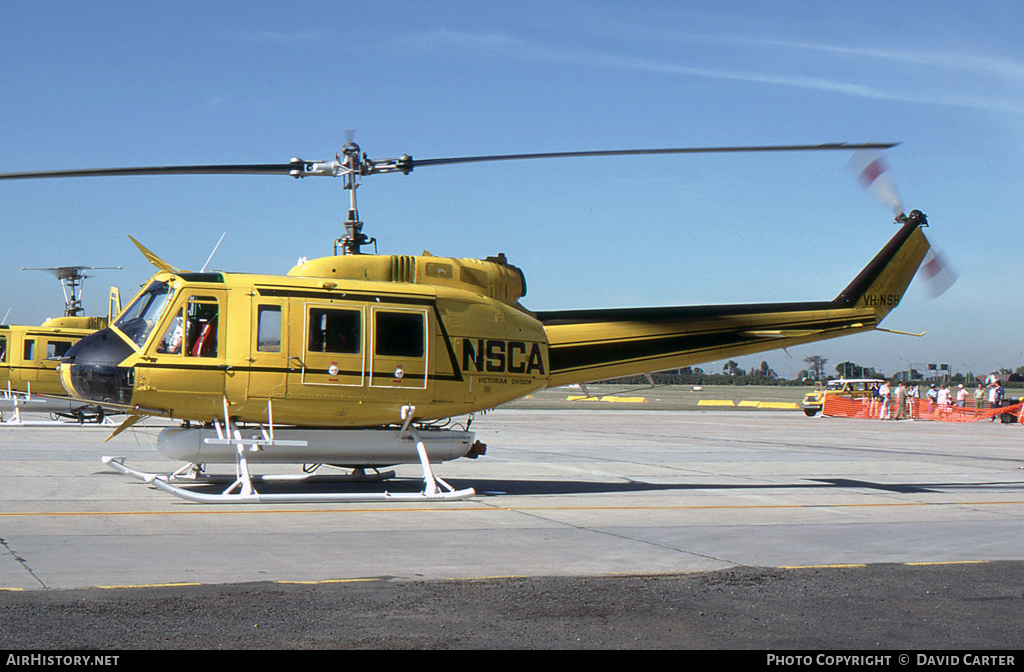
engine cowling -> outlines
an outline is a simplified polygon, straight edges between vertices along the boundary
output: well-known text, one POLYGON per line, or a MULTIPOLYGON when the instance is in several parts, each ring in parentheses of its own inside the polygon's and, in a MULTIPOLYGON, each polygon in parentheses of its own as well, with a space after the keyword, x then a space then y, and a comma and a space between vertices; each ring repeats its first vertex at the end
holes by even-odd
POLYGON ((452 287, 482 295, 513 306, 525 295, 527 290, 525 277, 521 269, 508 263, 503 253, 483 259, 436 257, 426 252, 421 256, 405 255, 349 255, 325 257, 306 261, 287 272, 290 276, 411 283, 452 287))

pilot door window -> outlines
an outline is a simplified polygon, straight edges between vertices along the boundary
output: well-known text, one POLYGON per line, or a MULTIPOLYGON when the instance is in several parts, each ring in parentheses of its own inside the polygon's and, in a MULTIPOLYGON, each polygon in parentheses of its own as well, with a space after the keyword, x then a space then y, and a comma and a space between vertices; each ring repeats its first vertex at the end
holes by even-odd
POLYGON ((47 359, 50 360, 62 358, 70 349, 72 344, 70 341, 49 341, 47 344, 47 359))
POLYGON ((326 353, 357 354, 361 352, 361 310, 350 310, 311 308, 309 312, 308 351, 312 353, 326 353))
POLYGON ((281 329, 282 323, 281 306, 258 306, 257 335, 257 352, 277 353, 281 352, 281 329))
POLYGON ((0 336, 0 363, 3 363, 7 361, 6 355, 7 347, 7 340, 6 336, 0 336))
POLYGON ((157 353, 172 354, 181 354, 192 357, 217 357, 219 306, 215 299, 203 297, 192 297, 171 320, 157 348, 157 353))
POLYGON ((35 358, 35 339, 25 339, 23 347, 23 361, 33 361, 35 358))

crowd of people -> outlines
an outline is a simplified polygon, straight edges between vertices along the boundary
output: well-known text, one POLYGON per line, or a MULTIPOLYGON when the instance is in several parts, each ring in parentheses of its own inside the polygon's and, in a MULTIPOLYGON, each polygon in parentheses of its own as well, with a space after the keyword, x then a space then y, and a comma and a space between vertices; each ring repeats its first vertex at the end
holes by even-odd
POLYGON ((955 392, 946 382, 938 385, 931 382, 921 398, 921 384, 915 383, 908 385, 902 381, 898 382, 886 380, 872 388, 872 399, 878 404, 880 420, 907 420, 918 416, 922 407, 929 413, 951 411, 956 408, 989 409, 1003 407, 1004 391, 997 374, 993 373, 983 383, 979 383, 972 394, 964 384, 957 384, 955 392))

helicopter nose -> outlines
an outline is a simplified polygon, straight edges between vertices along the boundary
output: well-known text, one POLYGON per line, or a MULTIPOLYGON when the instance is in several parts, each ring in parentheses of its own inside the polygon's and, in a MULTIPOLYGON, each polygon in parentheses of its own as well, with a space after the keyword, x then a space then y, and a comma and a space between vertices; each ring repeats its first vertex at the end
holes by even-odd
POLYGON ((133 348, 108 327, 83 338, 69 349, 61 363, 61 381, 67 392, 77 398, 87 401, 114 403, 128 406, 131 402, 134 379, 134 369, 118 365, 134 352, 133 348))

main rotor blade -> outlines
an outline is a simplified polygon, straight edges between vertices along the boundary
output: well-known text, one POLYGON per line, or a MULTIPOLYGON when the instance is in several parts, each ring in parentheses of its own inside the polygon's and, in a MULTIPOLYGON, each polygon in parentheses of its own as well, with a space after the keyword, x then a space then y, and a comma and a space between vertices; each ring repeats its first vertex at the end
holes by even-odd
MULTIPOLYGON (((786 145, 608 150, 535 153, 419 159, 404 156, 397 159, 358 160, 357 171, 363 174, 389 172, 407 172, 417 167, 493 161, 558 158, 646 155, 799 151, 849 151, 861 149, 888 149, 900 143, 831 143, 815 145, 786 145)), ((0 180, 44 178, 149 175, 228 174, 254 174, 285 175, 298 178, 317 175, 336 176, 342 173, 342 165, 336 160, 332 162, 305 161, 293 158, 288 164, 238 164, 138 167, 7 173, 0 174, 0 180)))
POLYGON ((412 168, 424 166, 508 160, 556 158, 675 154, 722 153, 796 151, 823 151, 869 149, 889 149, 901 143, 829 143, 816 145, 735 146, 729 147, 712 147, 610 150, 534 153, 441 158, 431 159, 411 159, 408 163, 412 168))
POLYGON ((152 175, 218 174, 274 174, 289 175, 297 169, 302 169, 305 162, 282 164, 236 164, 214 165, 146 167, 71 170, 10 173, 0 174, 0 179, 18 179, 72 177, 152 175))

